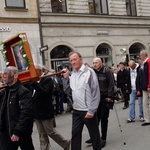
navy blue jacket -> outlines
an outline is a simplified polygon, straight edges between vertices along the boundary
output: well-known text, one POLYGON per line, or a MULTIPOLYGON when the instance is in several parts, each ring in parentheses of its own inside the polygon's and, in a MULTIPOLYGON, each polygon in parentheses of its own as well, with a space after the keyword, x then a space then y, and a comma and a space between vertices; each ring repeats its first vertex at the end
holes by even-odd
POLYGON ((142 73, 142 77, 141 84, 142 90, 147 91, 149 79, 148 81, 149 78, 148 75, 148 71, 149 67, 148 66, 148 62, 145 62, 143 66, 142 73))

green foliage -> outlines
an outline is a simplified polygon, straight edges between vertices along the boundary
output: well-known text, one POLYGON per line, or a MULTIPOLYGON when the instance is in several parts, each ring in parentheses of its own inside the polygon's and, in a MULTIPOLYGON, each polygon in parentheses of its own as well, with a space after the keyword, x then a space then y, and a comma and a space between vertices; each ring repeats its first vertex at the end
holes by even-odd
POLYGON ((0 44, 0 51, 2 55, 4 60, 6 63, 7 66, 9 63, 9 61, 6 53, 8 52, 5 50, 4 42, 1 41, 0 44))

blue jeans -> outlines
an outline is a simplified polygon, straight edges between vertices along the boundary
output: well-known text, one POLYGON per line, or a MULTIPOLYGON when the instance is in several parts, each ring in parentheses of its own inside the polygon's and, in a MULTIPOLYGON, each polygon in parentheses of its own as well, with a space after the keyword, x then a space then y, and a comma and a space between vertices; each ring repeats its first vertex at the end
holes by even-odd
POLYGON ((136 90, 132 90, 131 94, 130 95, 130 115, 129 113, 130 117, 129 115, 130 119, 135 119, 135 104, 136 98, 138 98, 139 110, 139 116, 140 118, 144 118, 143 113, 143 108, 142 97, 137 97, 137 91, 136 90))

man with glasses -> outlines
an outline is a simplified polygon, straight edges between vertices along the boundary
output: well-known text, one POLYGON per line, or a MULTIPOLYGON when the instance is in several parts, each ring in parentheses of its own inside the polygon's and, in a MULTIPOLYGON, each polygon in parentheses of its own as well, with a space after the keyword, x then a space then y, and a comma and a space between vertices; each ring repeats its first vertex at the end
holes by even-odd
POLYGON ((7 87, 3 89, 0 90, 0 132, 2 133, 2 137, 0 141, 0 150, 17 150, 19 146, 22 150, 34 150, 34 147, 32 141, 32 137, 31 137, 33 125, 32 104, 32 100, 31 102, 32 97, 31 92, 22 85, 18 79, 18 74, 19 76, 18 70, 17 68, 13 66, 9 66, 4 70, 3 79, 3 83, 8 86, 7 87))

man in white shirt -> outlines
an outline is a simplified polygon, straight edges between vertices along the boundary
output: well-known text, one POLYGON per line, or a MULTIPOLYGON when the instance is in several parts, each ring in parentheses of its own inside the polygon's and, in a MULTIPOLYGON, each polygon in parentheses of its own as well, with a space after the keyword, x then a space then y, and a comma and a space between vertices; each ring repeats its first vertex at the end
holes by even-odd
POLYGON ((69 58, 73 71, 71 75, 69 78, 69 71, 66 67, 63 74, 64 78, 63 82, 64 90, 65 92, 69 85, 72 91, 73 105, 73 112, 72 135, 71 146, 71 150, 81 150, 81 144, 82 132, 84 124, 87 126, 91 138, 93 149, 94 150, 101 150, 100 134, 99 131, 98 125, 96 112, 100 101, 100 92, 97 77, 94 71, 86 65, 83 64, 82 56, 77 52, 72 52, 69 54, 69 58), (70 77, 70 80, 70 84, 68 84, 68 81, 70 77))
POLYGON ((130 109, 129 118, 126 123, 135 122, 135 103, 136 99, 138 99, 139 107, 139 117, 141 121, 144 121, 143 112, 142 96, 142 92, 140 84, 140 77, 141 79, 140 73, 141 75, 140 71, 140 67, 139 64, 135 63, 135 61, 134 60, 130 60, 128 64, 129 64, 129 78, 128 76, 129 82, 128 84, 129 86, 130 100, 129 105, 130 109))

